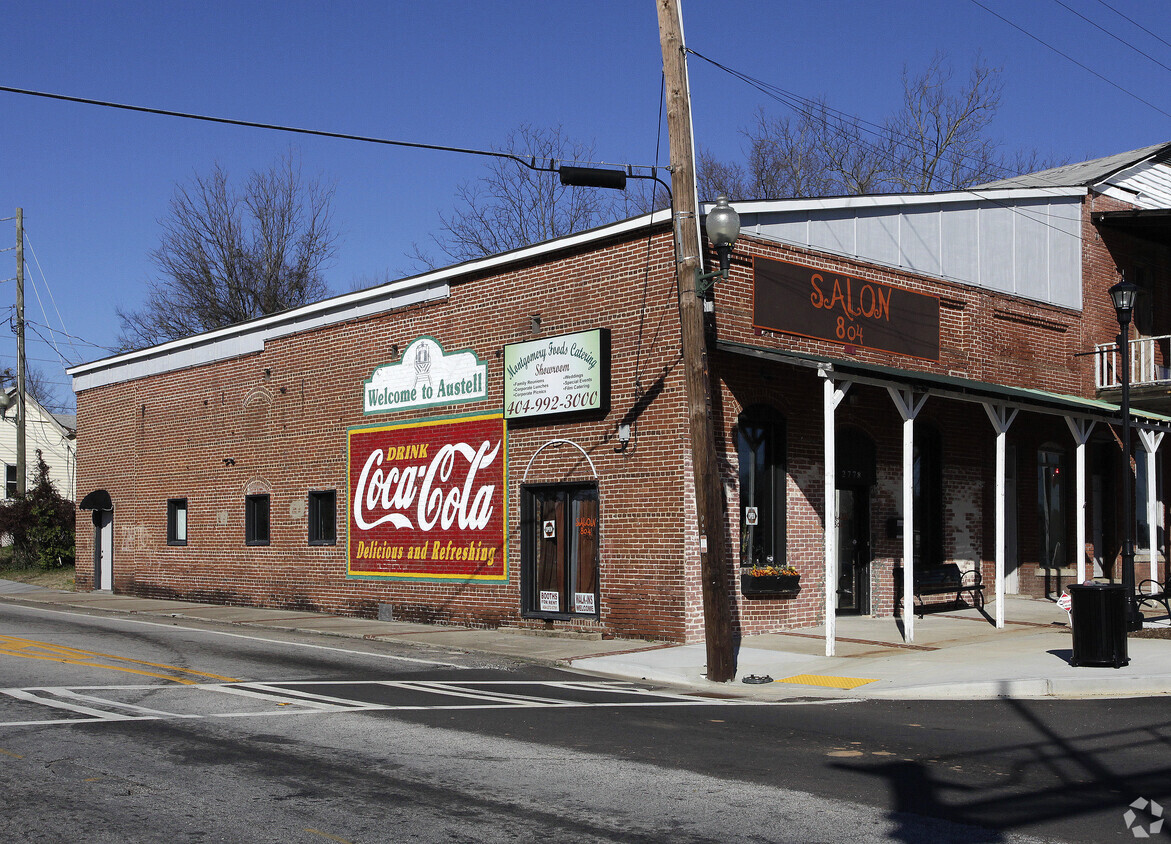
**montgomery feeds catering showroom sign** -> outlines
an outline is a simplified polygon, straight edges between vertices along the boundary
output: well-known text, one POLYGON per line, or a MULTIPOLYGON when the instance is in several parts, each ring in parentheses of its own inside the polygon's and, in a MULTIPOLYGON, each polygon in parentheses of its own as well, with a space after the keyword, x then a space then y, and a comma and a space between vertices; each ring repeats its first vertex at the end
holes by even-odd
POLYGON ((608 410, 610 386, 610 333, 608 329, 586 331, 504 346, 504 414, 506 419, 514 419, 572 412, 608 410))
POLYGON ((442 581, 503 581, 507 580, 505 518, 505 431, 503 417, 499 413, 351 428, 348 433, 349 498, 348 575, 352 577, 442 581))

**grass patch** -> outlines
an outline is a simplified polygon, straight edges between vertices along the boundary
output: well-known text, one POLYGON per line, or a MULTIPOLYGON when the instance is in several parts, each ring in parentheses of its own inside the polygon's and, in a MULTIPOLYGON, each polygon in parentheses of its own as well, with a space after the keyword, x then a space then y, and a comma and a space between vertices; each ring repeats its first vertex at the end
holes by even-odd
POLYGON ((19 567, 13 565, 11 546, 0 547, 0 579, 20 582, 57 590, 74 591, 75 573, 75 566, 69 566, 47 570, 35 566, 19 567))

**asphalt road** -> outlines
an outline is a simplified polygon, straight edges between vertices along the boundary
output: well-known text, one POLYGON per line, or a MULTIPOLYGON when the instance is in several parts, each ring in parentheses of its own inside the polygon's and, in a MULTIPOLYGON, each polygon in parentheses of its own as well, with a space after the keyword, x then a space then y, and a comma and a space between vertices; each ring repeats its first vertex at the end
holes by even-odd
MULTIPOLYGON (((375 642, 249 631, 224 625, 177 623, 0 605, 0 839, 13 842, 472 842, 491 841, 706 842, 1135 840, 1123 814, 1139 798, 1171 806, 1170 731, 1164 700, 1035 702, 801 702, 766 704, 699 697, 479 656, 375 642)), ((1147 803, 1130 824, 1150 829, 1154 807, 1147 803)))

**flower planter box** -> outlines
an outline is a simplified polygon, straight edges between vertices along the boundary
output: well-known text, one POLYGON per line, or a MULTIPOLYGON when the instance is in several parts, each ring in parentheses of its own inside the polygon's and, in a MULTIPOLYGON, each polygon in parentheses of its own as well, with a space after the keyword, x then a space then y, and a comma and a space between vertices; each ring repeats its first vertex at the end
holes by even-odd
POLYGON ((796 595, 800 590, 800 575, 779 575, 753 576, 746 574, 741 574, 741 591, 746 596, 789 596, 796 595))

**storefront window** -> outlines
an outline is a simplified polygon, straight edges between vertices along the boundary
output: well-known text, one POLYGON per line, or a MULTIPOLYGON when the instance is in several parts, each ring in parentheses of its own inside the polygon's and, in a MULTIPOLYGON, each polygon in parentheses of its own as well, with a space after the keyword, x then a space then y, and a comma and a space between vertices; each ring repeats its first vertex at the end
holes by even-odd
POLYGON ((167 541, 169 545, 183 546, 187 544, 187 499, 169 499, 167 514, 167 541))
MULTIPOLYGON (((1148 517, 1148 465, 1145 451, 1140 451, 1136 454, 1135 467, 1135 491, 1136 495, 1135 510, 1137 524, 1135 540, 1135 550, 1149 555, 1150 524, 1148 517)), ((1156 499, 1155 516, 1157 549, 1163 545, 1163 523, 1162 492, 1163 480, 1160 461, 1156 461, 1156 499)))
POLYGON ((321 491, 310 491, 308 495, 308 541, 310 545, 332 545, 336 543, 336 490, 323 490, 321 491))
POLYGON ((245 512, 246 545, 268 545, 270 541, 270 496, 266 494, 246 495, 245 512))
POLYGON ((1068 549, 1066 533, 1065 486, 1065 451, 1054 444, 1045 444, 1038 450, 1038 500, 1040 565, 1059 569, 1066 565, 1068 549))
POLYGON ((786 494, 785 431, 783 418, 770 408, 754 407, 743 412, 737 421, 737 448, 739 467, 740 525, 740 566, 782 564, 786 557, 786 494))
POLYGON ((522 490, 522 570, 525 614, 597 617, 599 601, 598 557, 600 520, 597 488, 593 485, 549 485, 528 487, 522 490))

